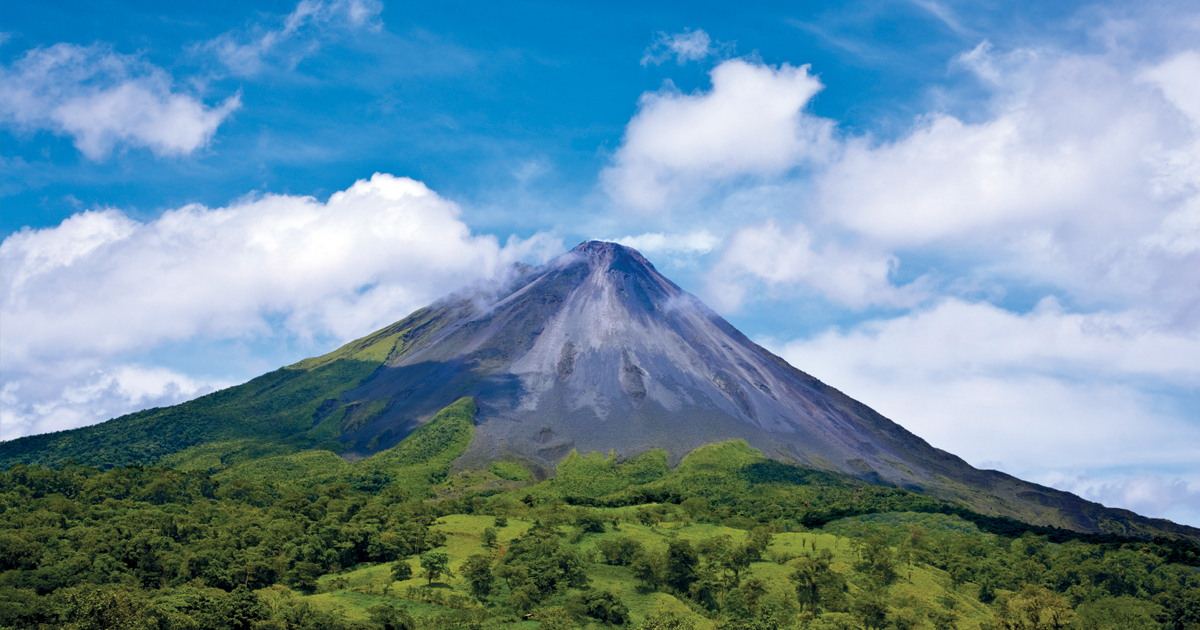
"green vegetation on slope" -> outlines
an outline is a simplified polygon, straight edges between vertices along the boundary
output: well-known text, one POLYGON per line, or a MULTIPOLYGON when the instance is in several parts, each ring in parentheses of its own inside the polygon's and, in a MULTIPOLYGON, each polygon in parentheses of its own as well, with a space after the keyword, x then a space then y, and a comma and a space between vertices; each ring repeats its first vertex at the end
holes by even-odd
POLYGON ((197 469, 15 466, 0 476, 0 627, 249 628, 539 628, 848 629, 1116 629, 1193 630, 1200 627, 1200 559, 1187 541, 1067 540, 1061 543, 1031 527, 1013 536, 920 495, 766 460, 742 441, 710 445, 688 455, 674 471, 667 468, 666 453, 657 450, 625 462, 596 453, 572 453, 559 464, 556 478, 534 484, 520 465, 498 462, 485 471, 446 472, 471 441, 474 403, 466 398, 448 407, 394 448, 353 464, 320 449, 275 456, 209 473, 200 449, 189 460, 197 469))
POLYGON ((434 330, 435 312, 424 308, 400 322, 321 357, 316 357, 266 374, 248 382, 171 407, 149 409, 110 420, 99 425, 0 442, 0 470, 22 463, 57 467, 71 463, 102 467, 165 462, 196 464, 203 461, 207 470, 216 471, 241 462, 323 446, 340 451, 341 445, 331 441, 343 431, 342 422, 349 420, 346 430, 367 421, 382 408, 356 408, 354 403, 340 404, 339 395, 358 386, 384 364, 397 359, 434 330))

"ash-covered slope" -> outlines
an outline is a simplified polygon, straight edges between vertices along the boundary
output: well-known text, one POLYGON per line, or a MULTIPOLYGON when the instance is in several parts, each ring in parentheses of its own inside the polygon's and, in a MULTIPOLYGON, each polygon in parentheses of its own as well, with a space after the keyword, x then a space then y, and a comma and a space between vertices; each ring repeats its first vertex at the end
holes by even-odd
POLYGON ((404 351, 359 388, 345 393, 345 401, 367 406, 387 399, 387 410, 342 436, 360 456, 390 446, 426 415, 463 395, 475 396, 480 408, 476 440, 466 457, 472 461, 518 455, 551 465, 573 448, 635 454, 656 447, 667 449, 675 460, 700 445, 741 437, 771 456, 794 460, 808 467, 879 477, 906 486, 927 486, 932 472, 921 460, 937 453, 899 426, 873 415, 748 340, 719 316, 657 272, 637 251, 612 243, 589 242, 522 278, 511 292, 489 300, 458 298, 440 304, 427 325, 438 329, 404 351))
POLYGON ((326 409, 350 408, 340 434, 348 457, 361 457, 393 445, 434 412, 462 396, 474 396, 480 408, 474 442, 459 464, 467 467, 500 458, 514 458, 549 468, 572 449, 632 456, 656 447, 666 449, 674 461, 703 444, 741 438, 770 457, 966 501, 978 511, 1075 529, 1136 534, 1113 518, 1115 512, 1069 494, 1025 482, 997 472, 977 470, 754 344, 706 306, 661 275, 637 251, 612 243, 588 242, 544 266, 531 271, 496 296, 451 298, 418 315, 424 320, 417 328, 407 319, 410 343, 399 341, 383 368, 326 409))
POLYGON ((720 317, 658 273, 649 262, 633 249, 610 243, 589 242, 521 279, 513 290, 490 300, 457 298, 439 305, 427 325, 438 329, 407 348, 359 388, 346 392, 344 401, 366 406, 386 399, 387 409, 341 437, 361 456, 386 447, 407 433, 406 427, 462 395, 474 396, 480 406, 476 441, 466 457, 480 460, 515 454, 550 465, 573 448, 634 454, 655 447, 666 448, 676 460, 700 445, 740 437, 773 456, 795 460, 810 467, 867 475, 874 473, 903 485, 923 485, 923 465, 914 469, 908 452, 925 444, 893 423, 863 420, 847 399, 832 396, 820 382, 790 367, 743 336, 720 317))

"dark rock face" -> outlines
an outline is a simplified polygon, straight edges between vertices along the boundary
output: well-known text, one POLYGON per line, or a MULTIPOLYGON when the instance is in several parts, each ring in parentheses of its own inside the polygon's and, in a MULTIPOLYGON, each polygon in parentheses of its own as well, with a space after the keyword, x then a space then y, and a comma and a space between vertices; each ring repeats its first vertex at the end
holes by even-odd
POLYGON ((383 412, 340 436, 353 459, 394 445, 435 412, 463 396, 474 396, 479 408, 475 438, 459 465, 477 466, 498 458, 517 458, 546 472, 573 448, 633 456, 658 447, 668 451, 673 463, 697 447, 740 437, 772 458, 966 501, 978 511, 1086 531, 1112 529, 1102 523, 1112 511, 1069 494, 1031 484, 997 472, 977 470, 754 344, 718 315, 663 276, 639 252, 613 243, 587 242, 546 265, 526 272, 508 287, 486 297, 474 295, 452 297, 430 307, 429 333, 344 396, 343 404, 387 401, 383 412))

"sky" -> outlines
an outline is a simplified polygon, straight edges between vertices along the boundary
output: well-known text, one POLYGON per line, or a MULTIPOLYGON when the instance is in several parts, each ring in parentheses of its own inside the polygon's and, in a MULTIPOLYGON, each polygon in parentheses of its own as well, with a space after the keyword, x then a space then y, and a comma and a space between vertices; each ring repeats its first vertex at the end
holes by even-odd
POLYGON ((539 264, 587 239, 614 240, 637 248, 663 272, 765 347, 977 467, 993 468, 1113 506, 1200 527, 1200 9, 1187 2, 1120 3, 863 0, 846 2, 510 3, 344 0, 8 3, 0 42, 0 440, 84 426, 143 408, 173 404, 240 382, 365 335, 458 288, 502 274, 516 262, 539 264))

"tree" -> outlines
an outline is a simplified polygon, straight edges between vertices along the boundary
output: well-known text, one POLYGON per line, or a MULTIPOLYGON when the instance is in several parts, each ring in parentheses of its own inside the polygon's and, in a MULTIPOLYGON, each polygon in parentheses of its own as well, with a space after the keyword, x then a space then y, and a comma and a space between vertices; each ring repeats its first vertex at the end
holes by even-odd
POLYGON ((581 588, 589 583, 584 569, 585 561, 575 548, 561 543, 559 537, 548 530, 539 530, 535 528, 514 540, 495 572, 508 583, 512 594, 511 606, 515 609, 527 609, 531 604, 535 604, 568 587, 581 588))
POLYGON ((1119 628, 1123 630, 1156 630, 1162 626, 1156 619, 1162 617, 1164 611, 1162 607, 1150 602, 1127 596, 1109 597, 1086 603, 1079 606, 1076 611, 1077 617, 1071 627, 1083 630, 1106 630, 1110 628, 1119 628))
POLYGON ((853 613, 855 617, 866 630, 879 630, 885 627, 889 621, 888 616, 889 610, 881 590, 874 590, 857 599, 853 608, 853 613))
POLYGON ((475 597, 483 601, 494 591, 494 576, 491 557, 484 554, 475 554, 468 557, 460 569, 463 576, 468 582, 470 590, 475 597))
POLYGON ((690 515, 693 519, 700 520, 711 511, 711 506, 708 500, 701 497, 692 497, 681 503, 680 507, 690 515))
POLYGON ((765 582, 761 579, 756 577, 752 577, 740 588, 745 595, 746 606, 752 611, 756 610, 762 597, 768 593, 765 582))
POLYGON ((1043 587, 1027 584, 1019 593, 998 599, 997 621, 1004 630, 1060 630, 1070 625, 1075 615, 1065 598, 1043 587))
POLYGON ((481 537, 482 544, 487 547, 494 547, 497 540, 497 535, 496 530, 492 527, 485 527, 481 537))
POLYGON ((72 623, 69 627, 84 630, 116 628, 147 629, 153 627, 154 620, 146 616, 146 604, 131 597, 130 593, 123 589, 106 589, 73 596, 69 613, 72 623))
POLYGON ((769 529, 762 526, 757 526, 751 531, 747 541, 747 550, 750 555, 750 561, 760 561, 773 539, 773 535, 769 529))
POLYGON ((413 572, 411 565, 409 564, 407 560, 400 560, 392 565, 391 573, 394 581, 404 581, 412 578, 413 572))
POLYGON ((898 577, 895 554, 888 544, 886 537, 879 533, 874 533, 861 540, 858 545, 860 560, 852 565, 855 570, 867 576, 876 587, 885 588, 894 583, 898 577))
POLYGON ((638 626, 638 630, 694 630, 695 624, 690 620, 673 611, 659 609, 646 617, 642 624, 638 626))
POLYGON ((620 625, 626 623, 629 619, 629 611, 625 604, 615 595, 608 591, 594 590, 592 591, 582 591, 572 596, 570 600, 569 607, 578 614, 594 618, 611 625, 620 625))
POLYGON ((257 595, 243 585, 238 587, 226 596, 223 602, 221 614, 227 626, 233 630, 249 630, 255 622, 266 617, 266 611, 257 595))
POLYGON ((916 613, 910 609, 901 609, 895 613, 891 618, 891 623, 895 626, 896 630, 913 630, 918 627, 920 620, 916 613))
POLYGON ((666 561, 664 569, 663 581, 669 586, 682 593, 688 593, 691 585, 696 580, 698 564, 698 554, 689 541, 674 539, 669 542, 666 561))
POLYGON ((604 556, 604 563, 615 566, 627 566, 631 564, 638 553, 644 548, 641 542, 630 537, 626 536, 621 538, 600 540, 595 547, 604 556))
POLYGON ((933 624, 934 630, 956 630, 958 619, 955 613, 949 610, 939 609, 928 612, 929 621, 933 624))
POLYGON ((449 555, 444 551, 438 551, 436 550, 427 552, 421 556, 421 566, 424 572, 424 576, 428 578, 430 584, 443 574, 450 575, 449 568, 449 555))
POLYGON ((648 590, 656 589, 663 581, 665 558, 660 554, 645 550, 641 550, 635 554, 630 566, 633 576, 641 582, 641 587, 648 590))
POLYGON ((313 562, 301 561, 294 564, 291 575, 291 583, 298 588, 305 591, 311 592, 315 591, 318 583, 318 579, 324 572, 321 566, 313 562))
POLYGON ((382 630, 417 630, 416 622, 406 608, 397 608, 391 605, 385 604, 371 607, 367 611, 371 622, 382 630))
POLYGON ((815 555, 802 558, 796 561, 794 571, 789 577, 795 584, 798 600, 802 609, 814 615, 818 615, 821 609, 840 610, 845 607, 847 584, 844 577, 831 569, 832 553, 826 548, 815 555))
POLYGON ((719 564, 723 571, 727 571, 733 573, 733 578, 732 582, 734 586, 740 584, 740 576, 741 572, 749 568, 753 558, 756 553, 756 548, 751 541, 740 545, 734 546, 730 548, 720 557, 719 564))
POLYGON ((603 533, 605 530, 604 519, 599 515, 591 510, 583 509, 576 515, 575 524, 580 528, 580 532, 587 533, 603 533))

